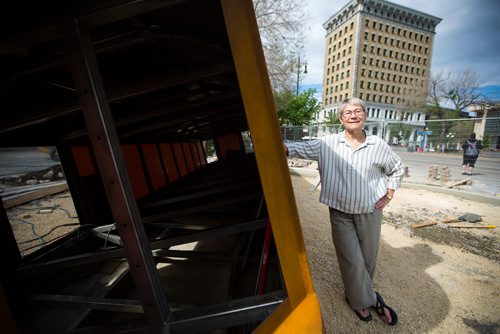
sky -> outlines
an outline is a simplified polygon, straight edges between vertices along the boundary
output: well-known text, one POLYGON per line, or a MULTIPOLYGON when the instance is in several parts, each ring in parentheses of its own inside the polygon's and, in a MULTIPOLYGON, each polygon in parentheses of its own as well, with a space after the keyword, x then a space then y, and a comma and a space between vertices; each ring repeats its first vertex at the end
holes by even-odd
MULTIPOLYGON (((392 0, 390 2, 410 8, 443 19, 437 26, 431 67, 431 72, 445 71, 460 72, 467 69, 471 70, 479 76, 480 84, 488 93, 489 97, 500 101, 500 0, 392 0)), ((348 0, 307 0, 306 14, 309 24, 306 33, 304 52, 308 64, 307 68, 308 72, 301 82, 302 88, 313 87, 321 87, 323 72, 326 29, 322 26, 328 19, 350 1, 348 0)))

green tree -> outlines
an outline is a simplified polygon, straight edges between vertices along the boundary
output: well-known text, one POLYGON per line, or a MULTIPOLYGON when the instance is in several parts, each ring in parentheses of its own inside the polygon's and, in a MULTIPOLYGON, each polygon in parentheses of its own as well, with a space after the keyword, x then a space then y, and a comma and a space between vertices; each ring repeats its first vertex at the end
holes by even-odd
POLYGON ((491 136, 486 134, 483 138, 482 143, 484 149, 490 149, 491 143, 491 136))
POLYGON ((313 97, 317 90, 313 89, 309 89, 296 96, 294 92, 290 90, 286 90, 275 94, 276 107, 281 125, 294 126, 310 125, 311 121, 314 119, 314 115, 320 110, 320 103, 313 97))
POLYGON ((459 117, 461 112, 466 111, 467 107, 475 104, 479 104, 485 102, 485 97, 480 93, 479 86, 479 77, 473 72, 468 69, 458 73, 448 72, 438 72, 433 74, 429 82, 428 109, 431 119, 438 119, 442 120, 440 128, 436 132, 439 136, 438 140, 440 145, 446 142, 446 134, 450 133, 451 127, 455 125, 453 122, 445 122, 446 119, 459 117), (445 104, 453 106, 453 110, 444 108, 445 104))
POLYGON ((340 119, 337 114, 332 112, 333 111, 329 111, 324 120, 324 124, 327 125, 331 126, 332 125, 336 125, 341 124, 340 119))

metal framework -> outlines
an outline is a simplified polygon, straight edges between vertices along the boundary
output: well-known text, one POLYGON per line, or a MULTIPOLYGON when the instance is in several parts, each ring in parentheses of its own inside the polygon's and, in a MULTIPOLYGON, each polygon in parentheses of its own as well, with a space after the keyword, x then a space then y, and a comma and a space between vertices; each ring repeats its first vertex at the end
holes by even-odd
POLYGON ((77 230, 27 256, 21 257, 3 202, 0 209, 0 246, 6 258, 0 278, 7 299, 1 304, 14 312, 20 332, 29 332, 33 326, 56 332, 102 331, 110 328, 158 333, 184 333, 231 327, 260 332, 320 332, 322 328, 318 301, 314 293, 267 73, 251 1, 185 0, 144 1, 106 0, 58 4, 56 11, 35 1, 6 7, 6 33, 0 34, 0 102, 5 110, 10 110, 0 125, 0 147, 56 145, 81 225, 77 230), (203 268, 221 275, 224 285, 205 287, 212 295, 203 300, 175 294, 186 281, 194 279, 186 268, 204 278, 203 268), (242 131, 251 131, 255 152, 246 152, 242 131), (216 163, 207 163, 207 143, 212 143, 219 159, 216 163), (62 329, 49 318, 57 317, 68 321, 62 329), (37 312, 47 312, 47 317, 36 317, 37 312), (47 319, 45 323, 30 322, 41 318, 47 319), (192 244, 194 249, 177 248, 192 244))

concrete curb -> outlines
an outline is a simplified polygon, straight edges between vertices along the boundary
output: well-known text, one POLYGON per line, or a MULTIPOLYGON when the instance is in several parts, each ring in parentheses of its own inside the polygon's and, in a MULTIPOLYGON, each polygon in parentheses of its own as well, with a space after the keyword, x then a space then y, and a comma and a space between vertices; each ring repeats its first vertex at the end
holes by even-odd
MULTIPOLYGON (((470 200, 482 203, 491 204, 491 205, 500 206, 500 198, 496 197, 489 196, 477 193, 454 189, 446 188, 419 183, 410 182, 403 180, 402 187, 406 188, 417 189, 421 189, 438 193, 446 194, 450 195, 467 200, 470 200)), ((310 169, 297 167, 289 167, 290 174, 302 176, 307 177, 318 177, 318 171, 310 169)))
POLYGON ((464 199, 493 205, 500 206, 500 198, 484 195, 477 193, 469 192, 461 190, 446 188, 418 183, 403 181, 402 183, 402 187, 414 189, 421 189, 439 193, 451 195, 464 199))

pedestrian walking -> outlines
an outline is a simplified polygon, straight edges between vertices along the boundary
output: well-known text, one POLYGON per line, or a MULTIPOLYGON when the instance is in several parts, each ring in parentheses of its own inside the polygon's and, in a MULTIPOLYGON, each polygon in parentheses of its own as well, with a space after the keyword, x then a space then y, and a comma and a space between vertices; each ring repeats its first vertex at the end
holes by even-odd
POLYGON ((462 145, 463 152, 462 175, 472 175, 472 171, 479 156, 483 147, 482 142, 476 139, 476 134, 472 132, 470 136, 462 145))

